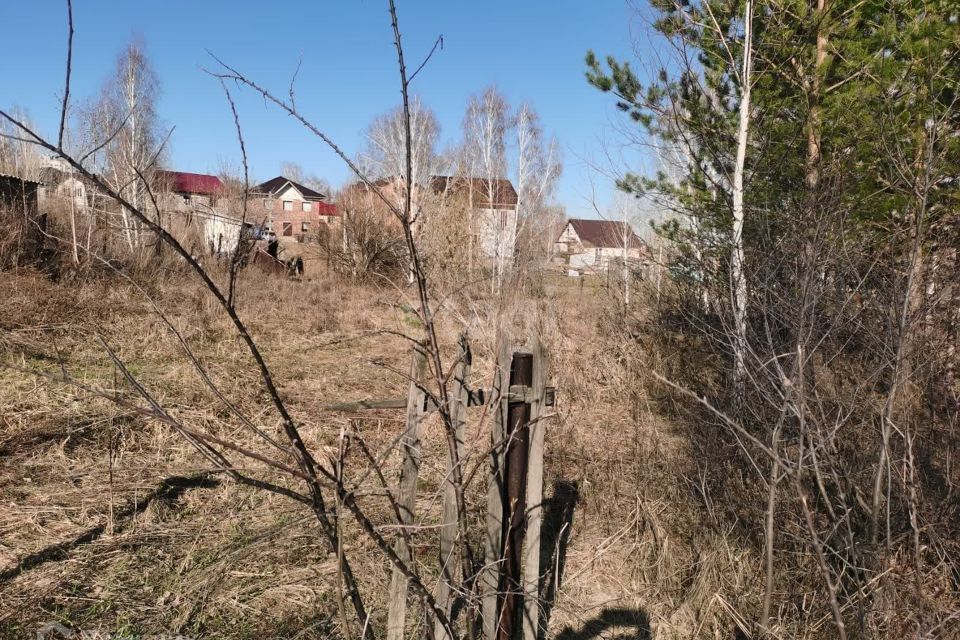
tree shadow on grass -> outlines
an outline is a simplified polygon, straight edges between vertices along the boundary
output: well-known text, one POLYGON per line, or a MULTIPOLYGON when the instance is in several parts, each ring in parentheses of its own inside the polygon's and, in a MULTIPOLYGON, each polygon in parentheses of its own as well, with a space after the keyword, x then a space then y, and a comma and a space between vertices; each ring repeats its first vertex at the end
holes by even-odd
POLYGON ((580 630, 575 630, 569 627, 565 628, 555 639, 560 640, 650 640, 651 636, 648 616, 642 609, 614 608, 603 609, 600 615, 587 621, 580 630))
MULTIPOLYGON (((118 509, 115 514, 115 533, 121 532, 132 520, 135 516, 144 512, 151 503, 157 502, 170 504, 179 499, 188 489, 217 487, 220 483, 208 473, 202 473, 190 477, 174 476, 166 478, 156 489, 145 496, 118 509)), ((45 548, 21 559, 16 566, 0 572, 0 583, 8 581, 24 572, 46 563, 66 560, 74 549, 93 542, 100 538, 106 531, 106 524, 101 524, 90 528, 74 538, 45 548)))
POLYGON ((566 553, 572 529, 574 513, 579 497, 579 488, 577 483, 569 480, 558 480, 554 483, 552 496, 544 501, 544 513, 541 532, 540 557, 541 576, 538 585, 542 614, 539 639, 545 638, 558 589, 561 585, 565 567, 566 553))

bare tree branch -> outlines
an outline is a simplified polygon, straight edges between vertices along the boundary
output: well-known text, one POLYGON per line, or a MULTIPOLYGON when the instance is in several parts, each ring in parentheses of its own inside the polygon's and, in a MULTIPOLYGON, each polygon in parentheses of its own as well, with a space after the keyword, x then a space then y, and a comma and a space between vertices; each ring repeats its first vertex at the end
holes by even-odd
POLYGON ((72 5, 72 0, 67 0, 68 28, 68 42, 66 62, 66 75, 64 85, 64 93, 62 102, 57 149, 62 149, 66 123, 69 107, 69 102, 70 86, 72 71, 72 60, 74 31, 72 5))

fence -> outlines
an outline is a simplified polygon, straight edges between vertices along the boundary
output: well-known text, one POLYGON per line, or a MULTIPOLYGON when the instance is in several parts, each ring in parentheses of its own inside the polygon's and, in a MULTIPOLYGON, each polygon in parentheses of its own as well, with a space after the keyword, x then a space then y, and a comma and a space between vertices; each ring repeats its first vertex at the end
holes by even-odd
MULTIPOLYGON (((497 350, 497 365, 490 391, 469 389, 472 359, 469 341, 465 335, 460 338, 448 409, 454 446, 448 447, 440 528, 438 604, 451 619, 457 594, 451 588, 464 560, 455 556, 458 527, 458 499, 453 470, 463 460, 466 413, 471 407, 486 406, 492 410, 483 563, 476 576, 482 600, 479 626, 484 640, 537 640, 540 629, 539 565, 543 494, 544 450, 547 408, 554 405, 555 390, 547 386, 547 354, 538 338, 533 337, 531 352, 512 352, 509 339, 502 339, 497 350)), ((327 406, 330 410, 406 409, 405 429, 399 441, 403 459, 396 487, 395 503, 401 534, 393 545, 398 556, 408 564, 412 562, 408 529, 415 521, 416 492, 421 460, 420 427, 426 415, 437 408, 425 390, 426 355, 421 345, 414 345, 411 355, 410 378, 407 399, 368 400, 327 406)), ((395 568, 391 577, 386 640, 402 640, 406 624, 408 579, 400 570, 395 568)), ((438 640, 449 640, 446 630, 437 621, 433 636, 438 640)))

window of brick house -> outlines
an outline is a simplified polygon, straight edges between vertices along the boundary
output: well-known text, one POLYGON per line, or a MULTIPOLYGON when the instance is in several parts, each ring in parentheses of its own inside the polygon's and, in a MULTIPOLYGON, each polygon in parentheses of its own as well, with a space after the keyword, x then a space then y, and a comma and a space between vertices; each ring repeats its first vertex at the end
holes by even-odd
POLYGON ((265 198, 263 201, 263 205, 266 210, 272 210, 274 207, 274 202, 273 200, 269 198, 265 198))
POLYGON ((310 228, 310 223, 304 220, 301 224, 301 233, 305 233, 309 232, 310 228))
POLYGON ((288 200, 284 200, 286 201, 283 201, 283 210, 286 211, 293 211, 293 202, 288 200))
POLYGON ((293 234, 292 228, 293 228, 292 222, 283 222, 282 232, 283 236, 292 236, 293 234))
POLYGON ((311 212, 312 210, 312 202, 306 201, 305 200, 302 204, 302 211, 305 212, 311 212))

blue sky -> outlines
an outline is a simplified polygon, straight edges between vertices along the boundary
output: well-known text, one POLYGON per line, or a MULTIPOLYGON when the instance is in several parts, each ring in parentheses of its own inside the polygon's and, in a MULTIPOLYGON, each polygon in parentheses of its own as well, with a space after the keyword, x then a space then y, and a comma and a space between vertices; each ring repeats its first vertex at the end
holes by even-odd
MULTIPOLYGON (((352 155, 363 145, 362 130, 377 115, 399 104, 399 85, 385 0, 338 0, 250 2, 243 0, 168 0, 162 1, 74 0, 75 35, 73 96, 78 100, 93 97, 113 70, 117 54, 133 36, 143 39, 161 83, 160 117, 166 126, 174 126, 170 165, 179 170, 214 173, 225 162, 237 163, 240 156, 230 113, 218 83, 202 71, 214 63, 206 54, 206 48, 254 79, 284 96, 300 59, 296 101, 303 112, 352 155)), ((399 0, 401 28, 409 64, 416 66, 442 32, 445 44, 414 82, 413 91, 439 115, 443 144, 455 142, 468 97, 494 83, 514 106, 529 100, 541 114, 545 130, 556 135, 564 151, 565 169, 557 195, 571 216, 592 216, 591 192, 603 209, 614 195, 610 179, 589 169, 589 163, 604 164, 609 151, 620 158, 622 141, 614 126, 620 119, 609 98, 585 84, 583 57, 588 48, 622 57, 633 55, 631 31, 641 27, 624 0, 499 0, 482 2, 399 0)), ((4 27, 0 47, 4 78, 0 86, 0 105, 25 107, 44 133, 55 136, 64 71, 66 22, 65 3, 59 0, 7 1, 0 2, 0 22, 4 27)), ((317 139, 247 90, 237 98, 253 175, 264 180, 278 174, 281 162, 292 161, 337 186, 349 178, 348 169, 317 139)), ((626 161, 638 166, 641 152, 627 150, 626 161)))

